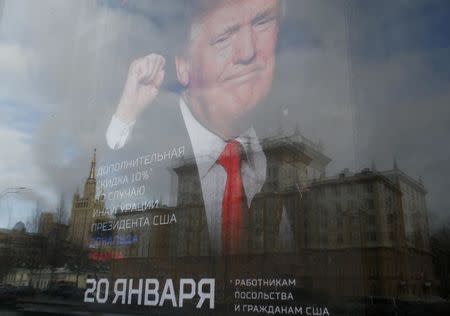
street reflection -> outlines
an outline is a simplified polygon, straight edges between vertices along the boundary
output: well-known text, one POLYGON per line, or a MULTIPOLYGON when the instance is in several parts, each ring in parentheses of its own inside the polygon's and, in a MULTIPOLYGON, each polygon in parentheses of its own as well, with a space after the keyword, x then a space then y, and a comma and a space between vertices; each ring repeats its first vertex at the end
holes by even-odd
POLYGON ((56 212, 38 211, 34 213, 37 233, 27 232, 24 223, 18 222, 13 228, 0 230, 2 284, 0 297, 3 304, 33 304, 44 297, 52 300, 69 299, 80 304, 88 278, 107 278, 112 280, 125 277, 138 279, 149 277, 178 279, 186 275, 195 278, 210 275, 215 275, 218 304, 226 304, 230 289, 227 280, 245 277, 257 278, 263 275, 288 275, 296 280, 295 294, 298 299, 329 304, 337 316, 341 310, 378 310, 380 316, 385 311, 420 307, 426 309, 447 306, 445 301, 438 298, 445 289, 445 268, 448 262, 441 252, 448 247, 448 231, 443 230, 430 237, 426 199, 426 189, 421 180, 413 178, 401 170, 395 160, 390 170, 377 170, 375 165, 357 172, 345 169, 336 176, 327 176, 326 168, 331 159, 322 152, 321 147, 296 132, 289 136, 264 139, 262 148, 267 156, 268 178, 263 190, 256 196, 250 208, 245 231, 246 243, 237 254, 217 254, 212 251, 199 190, 197 174, 191 158, 187 157, 172 163, 177 176, 177 206, 161 206, 110 215, 105 210, 104 195, 96 196, 96 155, 94 151, 90 166, 86 165, 86 178, 82 194, 75 191, 68 225, 60 221, 65 210, 62 206, 56 212), (282 224, 283 210, 287 216, 282 224), (292 238, 286 237, 288 231, 292 233, 292 238))

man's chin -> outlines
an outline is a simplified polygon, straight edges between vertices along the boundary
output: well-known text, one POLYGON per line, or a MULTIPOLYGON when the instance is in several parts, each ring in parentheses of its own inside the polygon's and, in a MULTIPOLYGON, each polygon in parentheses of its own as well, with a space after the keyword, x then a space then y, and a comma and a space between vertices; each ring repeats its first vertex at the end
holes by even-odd
POLYGON ((253 108, 247 111, 242 113, 242 112, 237 116, 234 117, 230 125, 231 127, 232 125, 232 130, 233 136, 234 138, 239 136, 250 128, 254 123, 256 110, 257 109, 253 108))

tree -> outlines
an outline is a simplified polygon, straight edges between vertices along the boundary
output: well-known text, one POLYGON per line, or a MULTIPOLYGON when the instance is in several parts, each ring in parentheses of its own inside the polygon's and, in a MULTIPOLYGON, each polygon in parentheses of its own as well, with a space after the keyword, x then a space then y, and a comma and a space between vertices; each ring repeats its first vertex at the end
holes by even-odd
POLYGON ((32 213, 29 217, 26 222, 27 231, 30 232, 38 232, 41 218, 42 212, 42 208, 39 202, 36 202, 36 205, 32 213))
POLYGON ((69 258, 69 254, 67 238, 68 227, 65 223, 67 217, 64 198, 64 194, 61 194, 60 198, 57 205, 55 209, 54 216, 55 222, 48 236, 47 241, 47 256, 46 261, 51 270, 52 275, 56 268, 61 267, 68 264, 69 258))
POLYGON ((10 236, 5 234, 6 235, 0 235, 0 242, 2 245, 2 249, 0 252, 0 281, 2 281, 15 265, 16 261, 17 261, 17 257, 12 249, 11 244, 11 238, 10 236))
POLYGON ((67 211, 65 205, 64 193, 62 193, 60 197, 59 201, 56 207, 55 214, 55 220, 57 224, 65 224, 67 220, 67 211))
POLYGON ((440 294, 444 297, 448 297, 450 290, 450 222, 445 225, 440 229, 431 235, 431 249, 433 258, 433 262, 436 274, 439 280, 440 284, 440 294))

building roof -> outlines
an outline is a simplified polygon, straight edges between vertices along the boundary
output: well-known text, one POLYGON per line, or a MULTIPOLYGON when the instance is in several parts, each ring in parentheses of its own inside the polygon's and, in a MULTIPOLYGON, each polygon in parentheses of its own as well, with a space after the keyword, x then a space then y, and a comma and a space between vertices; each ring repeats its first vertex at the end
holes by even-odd
POLYGON ((21 221, 18 222, 14 225, 13 230, 16 231, 26 232, 26 228, 24 223, 21 221))

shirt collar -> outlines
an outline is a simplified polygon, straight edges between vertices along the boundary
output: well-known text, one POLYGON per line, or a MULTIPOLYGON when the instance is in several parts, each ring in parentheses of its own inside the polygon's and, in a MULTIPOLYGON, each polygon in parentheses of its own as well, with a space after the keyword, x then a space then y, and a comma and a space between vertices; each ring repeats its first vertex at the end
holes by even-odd
MULTIPOLYGON (((227 143, 221 138, 207 129, 197 121, 186 104, 182 97, 180 97, 180 106, 183 118, 190 138, 200 177, 202 179, 214 165, 223 151, 227 143)), ((245 155, 244 159, 246 159, 250 167, 254 169, 259 167, 259 164, 255 157, 258 153, 262 154, 262 149, 253 127, 250 128, 235 139, 243 146, 245 155)))

